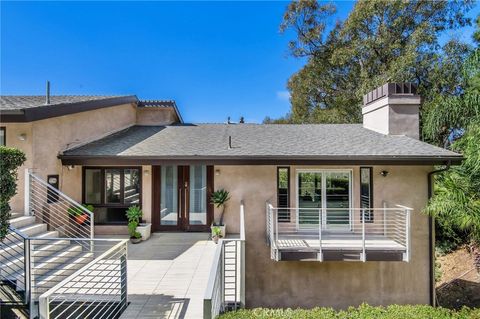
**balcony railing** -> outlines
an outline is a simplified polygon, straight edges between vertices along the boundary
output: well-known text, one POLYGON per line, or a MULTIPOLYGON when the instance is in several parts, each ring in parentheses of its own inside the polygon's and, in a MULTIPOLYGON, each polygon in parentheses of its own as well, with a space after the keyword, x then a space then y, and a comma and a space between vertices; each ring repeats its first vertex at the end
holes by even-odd
POLYGON ((410 258, 410 217, 412 208, 401 206, 366 209, 362 208, 276 208, 267 202, 266 209, 266 226, 267 242, 271 248, 271 258, 275 260, 287 260, 287 255, 295 255, 300 259, 306 255, 319 261, 336 260, 357 260, 361 261, 378 260, 402 260, 408 262, 410 258), (298 252, 305 255, 298 256, 298 252))

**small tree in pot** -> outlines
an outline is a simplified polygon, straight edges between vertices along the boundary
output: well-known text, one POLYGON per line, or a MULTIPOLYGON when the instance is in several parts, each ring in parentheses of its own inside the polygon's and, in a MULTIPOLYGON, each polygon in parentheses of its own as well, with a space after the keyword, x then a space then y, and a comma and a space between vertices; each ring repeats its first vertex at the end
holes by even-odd
POLYGON ((210 198, 211 203, 215 205, 217 208, 221 208, 221 214, 219 222, 212 225, 212 237, 217 236, 224 237, 225 235, 226 230, 226 226, 223 221, 224 217, 225 209, 226 204, 230 198, 230 194, 227 190, 223 189, 219 189, 211 194, 211 200, 210 198), (218 229, 219 227, 221 231, 219 235, 218 233, 218 229), (215 228, 215 232, 214 234, 214 230, 215 228))
POLYGON ((134 244, 141 242, 141 234, 137 231, 137 227, 139 224, 142 217, 142 210, 137 206, 132 206, 127 209, 126 215, 128 220, 128 229, 130 237, 130 241, 134 244))

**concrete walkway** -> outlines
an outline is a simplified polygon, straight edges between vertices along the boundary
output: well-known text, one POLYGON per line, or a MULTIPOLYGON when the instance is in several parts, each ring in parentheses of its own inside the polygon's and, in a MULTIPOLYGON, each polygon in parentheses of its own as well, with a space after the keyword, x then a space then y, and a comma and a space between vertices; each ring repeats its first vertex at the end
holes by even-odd
POLYGON ((148 241, 135 245, 129 244, 128 251, 128 294, 130 304, 120 319, 147 318, 190 318, 201 319, 203 315, 203 300, 216 246, 212 241, 208 240, 209 234, 205 233, 155 233, 148 241))

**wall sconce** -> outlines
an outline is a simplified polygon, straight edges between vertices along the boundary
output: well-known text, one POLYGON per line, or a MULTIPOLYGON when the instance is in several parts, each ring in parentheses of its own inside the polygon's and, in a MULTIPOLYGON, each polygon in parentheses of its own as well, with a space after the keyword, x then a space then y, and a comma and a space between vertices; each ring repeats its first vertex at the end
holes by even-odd
POLYGON ((388 177, 386 176, 390 173, 388 171, 384 170, 383 169, 380 173, 381 176, 386 177, 388 177))
POLYGON ((25 141, 27 137, 28 136, 24 133, 20 133, 22 134, 17 135, 17 138, 21 141, 25 141))
POLYGON ((73 165, 68 165, 67 168, 69 171, 73 170, 75 166, 73 165))
POLYGON ((144 174, 145 176, 149 176, 150 173, 149 170, 144 170, 144 174))
POLYGON ((220 171, 221 170, 217 169, 215 171, 215 176, 219 176, 220 175, 220 171))

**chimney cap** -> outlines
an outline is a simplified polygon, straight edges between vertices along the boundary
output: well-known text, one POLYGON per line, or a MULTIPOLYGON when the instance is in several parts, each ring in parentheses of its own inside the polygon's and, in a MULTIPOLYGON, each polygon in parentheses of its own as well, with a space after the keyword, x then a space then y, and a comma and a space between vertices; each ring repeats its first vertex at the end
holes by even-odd
POLYGON ((403 83, 387 83, 369 92, 363 96, 363 105, 365 106, 375 101, 385 97, 396 95, 417 95, 417 88, 416 84, 409 82, 403 83))

